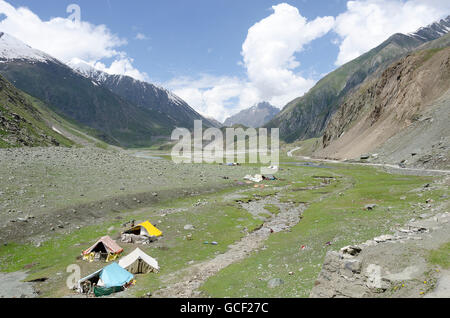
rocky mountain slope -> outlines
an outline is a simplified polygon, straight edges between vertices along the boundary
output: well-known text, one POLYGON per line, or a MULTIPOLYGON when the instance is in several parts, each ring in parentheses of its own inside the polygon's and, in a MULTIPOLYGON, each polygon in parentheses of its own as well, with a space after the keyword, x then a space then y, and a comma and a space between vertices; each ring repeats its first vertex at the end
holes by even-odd
POLYGON ((439 38, 450 31, 450 15, 447 18, 423 28, 412 34, 396 34, 392 36, 382 44, 356 59, 344 65, 328 75, 316 84, 309 92, 287 104, 279 115, 265 126, 270 127, 279 127, 281 136, 285 141, 290 142, 300 139, 320 137, 323 133, 331 117, 335 113, 346 96, 358 87, 367 78, 373 74, 380 74, 393 62, 424 44, 439 38))
POLYGON ((141 83, 140 90, 136 90, 136 85, 130 85, 134 89, 131 93, 127 91, 128 83, 135 83, 131 78, 122 77, 120 81, 115 77, 104 77, 111 87, 116 87, 117 91, 128 99, 120 96, 104 85, 87 77, 48 55, 32 48, 10 35, 4 34, 0 37, 0 73, 14 85, 28 94, 41 100, 58 114, 88 128, 90 134, 111 144, 127 147, 149 146, 162 136, 166 138, 177 125, 187 123, 185 118, 180 121, 174 114, 178 110, 180 114, 196 115, 187 105, 166 91, 160 91, 160 99, 149 99, 149 94, 144 94, 145 90, 150 90, 154 88, 141 83), (167 103, 152 107, 164 99, 167 103), (165 106, 170 106, 167 113, 165 106), (137 99, 142 100, 139 104, 137 99))
POLYGON ((118 75, 111 75, 101 71, 97 70, 82 60, 74 60, 67 64, 81 74, 99 84, 125 100, 141 108, 166 115, 174 126, 188 128, 193 128, 194 120, 202 120, 204 125, 210 127, 215 125, 203 117, 180 98, 164 88, 159 87, 152 84, 134 79, 128 76, 118 75))
POLYGON ((225 120, 224 125, 230 127, 234 125, 239 124, 249 127, 256 128, 260 127, 267 123, 275 117, 280 111, 279 109, 273 106, 267 102, 261 102, 248 109, 246 109, 232 116, 225 120))
MULTIPOLYGON (((413 157, 419 158, 419 155, 431 155, 431 147, 442 148, 442 143, 450 134, 448 124, 450 103, 448 98, 450 87, 450 47, 434 49, 421 50, 407 56, 389 66, 379 77, 368 80, 356 91, 347 97, 329 123, 325 131, 323 139, 323 149, 316 152, 317 156, 345 159, 353 159, 367 153, 374 153, 376 149, 381 149, 386 142, 407 128, 415 127, 421 131, 420 135, 410 132, 409 136, 416 136, 414 140, 408 137, 397 139, 396 146, 391 145, 391 151, 397 152, 401 149, 424 146, 422 140, 430 147, 429 151, 410 149, 410 154, 399 160, 405 163, 413 157), (421 124, 432 121, 434 130, 424 131, 421 124), (431 111, 440 113, 439 119, 434 121, 433 116, 425 115, 431 111)), ((443 165, 447 167, 448 149, 444 148, 447 155, 442 155, 443 165)))
POLYGON ((44 114, 39 111, 33 104, 32 100, 22 92, 18 90, 9 82, 0 76, 0 148, 4 148, 26 146, 32 147, 37 146, 57 146, 61 145, 68 146, 72 145, 72 142, 64 137, 47 125, 44 114))

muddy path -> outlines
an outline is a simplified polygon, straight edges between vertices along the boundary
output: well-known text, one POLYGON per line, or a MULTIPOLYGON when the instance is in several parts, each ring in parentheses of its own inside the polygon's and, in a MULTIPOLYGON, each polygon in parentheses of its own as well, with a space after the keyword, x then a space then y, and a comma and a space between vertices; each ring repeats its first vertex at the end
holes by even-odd
POLYGON ((14 273, 0 273, 0 298, 33 298, 38 296, 33 287, 33 283, 24 282, 24 281, 28 275, 24 272, 16 272, 14 273))
POLYGON ((258 229, 248 234, 240 240, 229 246, 229 248, 225 253, 218 255, 214 258, 191 266, 178 272, 172 273, 161 279, 169 286, 154 293, 153 297, 171 297, 184 298, 197 297, 201 296, 198 288, 202 286, 205 281, 216 274, 221 270, 234 263, 243 260, 253 252, 263 247, 265 241, 271 234, 286 231, 300 222, 302 214, 306 207, 305 203, 298 205, 291 203, 281 203, 277 195, 271 197, 267 197, 260 200, 241 204, 243 208, 253 215, 257 216, 263 213, 270 213, 263 208, 268 204, 276 205, 280 210, 279 214, 274 215, 269 219, 258 229))

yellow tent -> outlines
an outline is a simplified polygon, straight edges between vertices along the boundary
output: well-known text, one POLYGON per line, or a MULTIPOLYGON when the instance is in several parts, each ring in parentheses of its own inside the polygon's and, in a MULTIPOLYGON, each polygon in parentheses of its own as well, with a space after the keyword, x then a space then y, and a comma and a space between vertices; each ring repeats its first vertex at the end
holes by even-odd
POLYGON ((149 222, 150 221, 146 221, 142 223, 141 223, 125 232, 125 233, 129 234, 144 235, 152 237, 158 237, 162 235, 163 233, 149 222))

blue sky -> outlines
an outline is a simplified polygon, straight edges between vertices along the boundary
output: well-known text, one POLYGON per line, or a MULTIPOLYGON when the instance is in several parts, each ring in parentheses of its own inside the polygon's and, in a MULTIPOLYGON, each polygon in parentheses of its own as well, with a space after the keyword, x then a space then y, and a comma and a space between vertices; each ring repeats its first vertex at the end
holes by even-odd
MULTIPOLYGON (((82 0, 38 0, 17 0, 9 2, 17 7, 26 6, 44 20, 60 16, 68 16, 66 9, 69 4, 76 3, 81 7, 82 19, 95 24, 106 24, 111 31, 128 40, 126 51, 134 60, 134 65, 139 69, 148 73, 152 81, 163 83, 176 76, 203 73, 218 75, 238 75, 245 76, 245 68, 237 64, 242 58, 240 53, 249 28, 258 21, 268 16, 271 12, 270 8, 282 1, 254 0, 152 0, 146 1, 98 0, 94 1, 82 0), (148 36, 148 40, 133 40, 138 32, 148 36)), ((338 48, 330 42, 335 35, 331 34, 312 43, 310 48, 299 55, 308 72, 317 79, 320 74, 333 70, 338 48)), ((347 1, 339 0, 317 0, 313 1, 295 0, 287 3, 298 8, 302 15, 309 19, 328 15, 335 16, 345 11, 347 1)))
POLYGON ((280 108, 294 98, 302 95, 327 73, 376 46, 396 32, 411 32, 450 13, 450 0, 296 0, 280 1, 258 0, 151 0, 145 1, 89 0, 18 0, 10 1, 0 0, 0 12, 8 17, 0 22, 0 28, 30 45, 53 55, 65 62, 80 58, 101 70, 128 75, 169 88, 203 114, 223 120, 228 116, 261 101, 268 101, 280 108), (81 8, 81 25, 72 24, 65 9, 74 2, 81 8))

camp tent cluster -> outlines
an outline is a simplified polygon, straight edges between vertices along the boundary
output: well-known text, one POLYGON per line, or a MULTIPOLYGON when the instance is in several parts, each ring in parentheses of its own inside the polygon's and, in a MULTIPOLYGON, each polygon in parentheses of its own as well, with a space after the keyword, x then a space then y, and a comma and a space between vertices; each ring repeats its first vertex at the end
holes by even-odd
MULTIPOLYGON (((159 265, 156 259, 153 258, 137 247, 132 253, 120 259, 118 263, 114 262, 107 266, 83 278, 78 281, 78 292, 85 294, 93 294, 98 297, 108 295, 121 291, 135 283, 134 274, 146 274, 152 272, 159 272, 159 265)), ((95 260, 106 259, 106 263, 116 260, 124 250, 109 236, 104 236, 89 248, 82 252, 83 259, 91 262, 95 260)), ((162 232, 151 224, 148 220, 126 231, 138 235, 157 237, 161 236, 162 232)))
POLYGON ((135 283, 134 276, 136 274, 146 274, 152 272, 158 273, 159 269, 159 265, 156 260, 138 248, 136 250, 121 259, 118 263, 114 262, 107 266, 83 278, 78 281, 78 292, 85 294, 93 294, 98 297, 112 294, 113 293, 121 291, 135 283))

